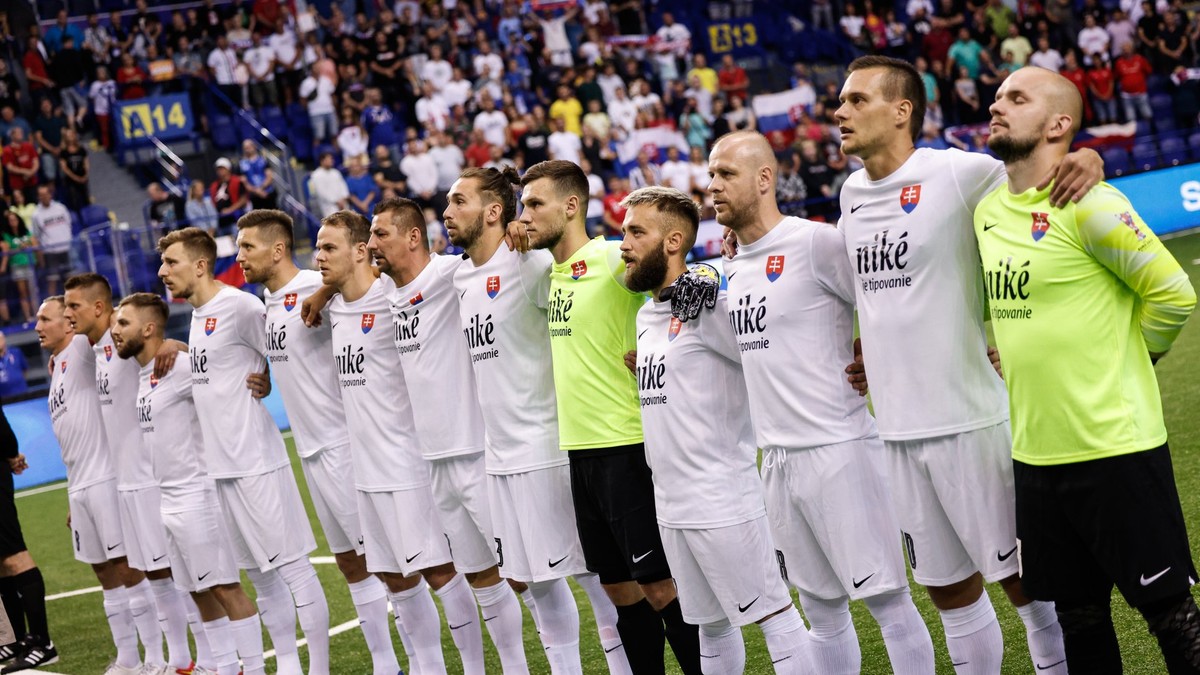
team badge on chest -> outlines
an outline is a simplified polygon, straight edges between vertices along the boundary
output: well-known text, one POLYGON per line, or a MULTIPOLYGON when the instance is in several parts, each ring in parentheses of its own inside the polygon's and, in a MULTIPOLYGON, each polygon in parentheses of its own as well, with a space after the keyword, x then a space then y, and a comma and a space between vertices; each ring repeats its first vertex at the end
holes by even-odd
POLYGON ((906 214, 912 212, 919 204, 921 193, 921 185, 917 184, 903 187, 900 192, 900 204, 902 209, 906 214))
POLYGON ((781 255, 773 255, 768 257, 765 270, 768 281, 773 282, 780 278, 784 270, 785 256, 781 255))
POLYGON ((1032 218, 1031 233, 1032 237, 1035 242, 1039 241, 1046 235, 1051 225, 1048 221, 1048 214, 1040 212, 1032 212, 1032 218))
POLYGON ((111 361, 112 357, 113 350, 111 345, 105 345, 104 350, 105 357, 106 361, 111 361))
POLYGON ((501 283, 500 276, 489 276, 486 281, 485 289, 489 299, 494 299, 500 291, 501 283))
POLYGON ((285 294, 283 305, 286 311, 290 312, 295 308, 298 300, 298 294, 294 293, 285 294))
POLYGON ((587 266, 586 261, 581 260, 571 264, 571 275, 573 280, 577 280, 587 274, 587 266))
POLYGON ((205 320, 205 325, 204 330, 206 335, 210 336, 214 333, 217 326, 217 317, 210 317, 205 320))
POLYGON ((369 333, 375 324, 375 319, 376 315, 373 313, 363 313, 361 321, 361 329, 363 334, 369 333))
POLYGON ((678 318, 672 317, 669 322, 668 335, 668 340, 673 341, 679 334, 683 324, 678 318))

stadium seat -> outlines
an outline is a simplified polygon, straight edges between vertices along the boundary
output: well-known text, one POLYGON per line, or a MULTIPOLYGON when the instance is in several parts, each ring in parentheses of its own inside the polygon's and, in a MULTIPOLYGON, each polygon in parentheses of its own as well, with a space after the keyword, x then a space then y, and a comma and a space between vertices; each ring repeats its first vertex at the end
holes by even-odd
POLYGON ((241 142, 247 139, 252 139, 256 141, 260 141, 260 136, 259 127, 251 116, 247 114, 239 114, 235 116, 235 124, 239 146, 241 142))
POLYGON ((226 116, 213 116, 210 122, 211 139, 215 147, 222 149, 229 149, 236 148, 239 144, 233 120, 226 116))
POLYGON ((1156 131, 1160 133, 1174 131, 1176 127, 1175 119, 1169 110, 1165 111, 1155 111, 1155 117, 1154 124, 1156 131))
POLYGON ((1131 155, 1134 168, 1141 171, 1147 171, 1158 167, 1160 162, 1159 152, 1157 146, 1152 142, 1139 142, 1134 145, 1131 155))
POLYGON ((107 223, 109 222, 108 209, 102 205, 90 204, 83 207, 80 213, 83 228, 88 228, 107 223))
POLYGON ((1129 172, 1130 167, 1128 154, 1122 147, 1111 147, 1106 149, 1102 152, 1102 156, 1108 176, 1120 176, 1129 172))
POLYGON ((1200 160, 1200 132, 1195 132, 1188 139, 1188 144, 1190 148, 1192 157, 1193 159, 1200 160))
POLYGON ((260 113, 260 123, 276 137, 282 141, 287 139, 289 126, 282 110, 275 106, 265 106, 260 113))
POLYGON ((1177 137, 1168 137, 1160 141, 1161 158, 1164 165, 1176 166, 1188 162, 1188 156, 1187 147, 1183 140, 1177 137))

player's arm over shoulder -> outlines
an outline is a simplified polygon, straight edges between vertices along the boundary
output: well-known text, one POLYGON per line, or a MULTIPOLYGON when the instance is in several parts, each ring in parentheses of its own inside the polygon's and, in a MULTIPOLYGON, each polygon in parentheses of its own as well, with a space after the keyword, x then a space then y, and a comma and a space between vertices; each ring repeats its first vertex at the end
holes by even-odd
POLYGON ((1007 183, 1007 175, 1003 162, 989 155, 983 153, 967 152, 956 149, 936 150, 946 162, 963 202, 973 211, 986 196, 1007 183))
POLYGON ((814 222, 810 248, 811 266, 818 281, 828 290, 852 306, 856 302, 854 288, 854 273, 846 251, 844 233, 838 228, 830 224, 814 222))
POLYGON ((1125 195, 1108 183, 1099 183, 1075 207, 1075 221, 1080 241, 1085 250, 1135 292, 1141 300, 1139 307, 1141 331, 1151 354, 1161 354, 1169 350, 1194 308, 1197 300, 1196 293, 1186 273, 1150 228, 1135 211, 1125 195))

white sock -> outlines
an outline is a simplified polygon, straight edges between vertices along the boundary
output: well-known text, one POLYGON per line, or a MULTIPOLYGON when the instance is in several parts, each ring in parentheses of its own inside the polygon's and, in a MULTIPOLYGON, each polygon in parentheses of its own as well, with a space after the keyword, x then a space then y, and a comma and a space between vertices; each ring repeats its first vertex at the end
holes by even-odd
POLYGON ((256 592, 256 602, 262 623, 266 628, 275 652, 276 665, 278 675, 303 675, 298 653, 296 633, 296 611, 292 596, 278 571, 273 569, 266 572, 256 569, 247 569, 246 573, 256 592))
POLYGON ((156 666, 165 665, 163 649, 163 636, 158 617, 158 613, 153 590, 148 580, 143 578, 139 583, 127 589, 131 615, 144 650, 144 663, 156 666))
POLYGON ((424 581, 415 587, 402 592, 389 594, 399 630, 401 622, 411 642, 411 648, 407 647, 410 663, 415 662, 418 668, 411 668, 422 673, 440 673, 445 671, 445 663, 441 643, 441 621, 431 595, 424 581))
POLYGON ((523 642, 523 616, 516 595, 509 586, 507 582, 503 580, 492 586, 472 589, 481 610, 482 620, 498 653, 504 674, 528 673, 528 665, 523 642))
POLYGON ((167 664, 176 669, 187 668, 192 662, 187 635, 188 627, 187 610, 183 599, 171 578, 166 578, 149 581, 154 593, 161 631, 166 638, 168 653, 167 664))
MULTIPOLYGON (((215 620, 203 623, 203 628, 201 632, 207 636, 212 647, 209 657, 204 663, 203 667, 216 671, 220 675, 237 675, 240 669, 231 623, 226 616, 215 620)), ((202 666, 198 659, 197 666, 202 666)), ((261 637, 259 651, 261 654, 261 637)))
POLYGON ((527 587, 525 591, 519 594, 524 604, 528 610, 534 623, 536 631, 540 634, 540 622, 537 615, 535 601, 531 592, 530 592, 527 587))
POLYGON ((373 675, 395 675, 400 669, 391 639, 388 623, 388 608, 386 586, 377 577, 369 576, 363 580, 348 584, 351 597, 357 612, 361 629, 373 661, 373 675))
POLYGON ((1003 655, 1003 643, 1002 632, 989 597, 985 590, 978 600, 966 607, 939 611, 946 635, 946 641, 951 661, 957 675, 994 675, 1000 672, 1003 655))
POLYGON ((103 590, 103 605, 117 651, 116 660, 117 665, 127 668, 137 667, 140 662, 137 631, 130 611, 129 594, 124 586, 115 588, 103 590))
POLYGON ((610 675, 633 675, 616 626, 618 617, 616 609, 601 584, 597 574, 587 573, 573 577, 587 595, 594 616, 601 644, 604 651, 610 675))
POLYGON ((1062 631, 1056 615, 1055 606, 1052 602, 1034 601, 1016 609, 1026 627, 1029 650, 1037 672, 1041 675, 1067 675, 1067 666, 1062 631))
POLYGON ((808 656, 810 641, 803 620, 794 606, 789 606, 787 610, 762 621, 759 626, 763 633, 776 675, 799 675, 813 671, 808 656))
POLYGON ((912 601, 908 588, 898 592, 867 597, 864 602, 880 627, 892 667, 895 675, 922 675, 936 671, 932 641, 927 627, 912 601))
POLYGON ((217 669, 205 626, 200 615, 199 610, 191 594, 180 590, 179 592, 182 597, 187 614, 189 627, 192 633, 196 649, 195 664, 213 670, 217 669))
POLYGON ((861 670, 861 653, 855 629, 850 615, 847 596, 832 600, 823 600, 800 591, 799 596, 801 606, 810 625, 810 655, 814 671, 830 675, 857 675, 861 670))
POLYGON ((540 635, 553 675, 582 675, 582 668, 579 650, 579 617, 577 604, 565 578, 551 581, 533 583, 529 585, 538 613, 542 629, 540 635))
POLYGON ((408 675, 421 675, 420 670, 420 665, 416 657, 416 652, 411 637, 404 626, 400 615, 395 615, 393 623, 397 631, 408 666, 408 675))
POLYGON ((483 675, 485 669, 483 656, 482 633, 477 605, 464 574, 456 574, 451 580, 435 591, 442 603, 442 607, 453 640, 460 654, 464 675, 483 675))
POLYGON ((306 639, 309 656, 309 666, 308 675, 330 675, 330 618, 328 604, 319 579, 312 564, 306 556, 287 563, 277 568, 279 573, 295 601, 295 609, 301 628, 306 639))
POLYGON ((745 668, 745 646, 740 629, 733 626, 726 620, 718 623, 700 625, 700 664, 703 675, 741 675, 745 668))
MULTIPOLYGON (((238 620, 230 620, 229 625, 233 643, 237 648, 237 653, 241 660, 243 675, 265 675, 265 667, 263 655, 262 624, 256 614, 246 618, 238 620)), ((215 643, 216 637, 209 633, 215 643)), ((214 643, 214 649, 218 648, 214 643)))

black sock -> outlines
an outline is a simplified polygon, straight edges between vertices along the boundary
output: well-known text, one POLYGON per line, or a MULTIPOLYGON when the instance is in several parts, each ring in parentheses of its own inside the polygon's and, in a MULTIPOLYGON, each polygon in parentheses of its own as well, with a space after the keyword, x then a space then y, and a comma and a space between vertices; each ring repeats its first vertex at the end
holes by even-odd
POLYGON ((667 639, 684 675, 701 675, 699 648, 699 634, 697 626, 686 623, 682 615, 679 601, 677 597, 659 612, 661 618, 665 625, 665 631, 667 639))
POLYGON ((26 633, 26 627, 24 611, 20 596, 11 577, 0 578, 0 598, 3 602, 4 608, 17 640, 22 639, 26 633))
POLYGON ((20 574, 11 577, 11 581, 21 597, 21 604, 28 622, 28 632, 47 646, 50 642, 46 608, 44 580, 39 568, 35 567, 20 574))
POLYGON ((1159 644, 1170 675, 1187 675, 1200 673, 1200 613, 1192 596, 1188 592, 1186 595, 1150 605, 1140 609, 1159 644))
POLYGON ((1064 647, 1068 668, 1072 672, 1093 675, 1121 675, 1123 671, 1120 651, 1112 620, 1110 606, 1106 602, 1072 607, 1058 607, 1056 611, 1063 631, 1064 647))
POLYGON ((645 598, 632 605, 617 606, 618 619, 617 626, 632 672, 636 675, 661 675, 665 673, 664 655, 665 637, 662 619, 645 598))

